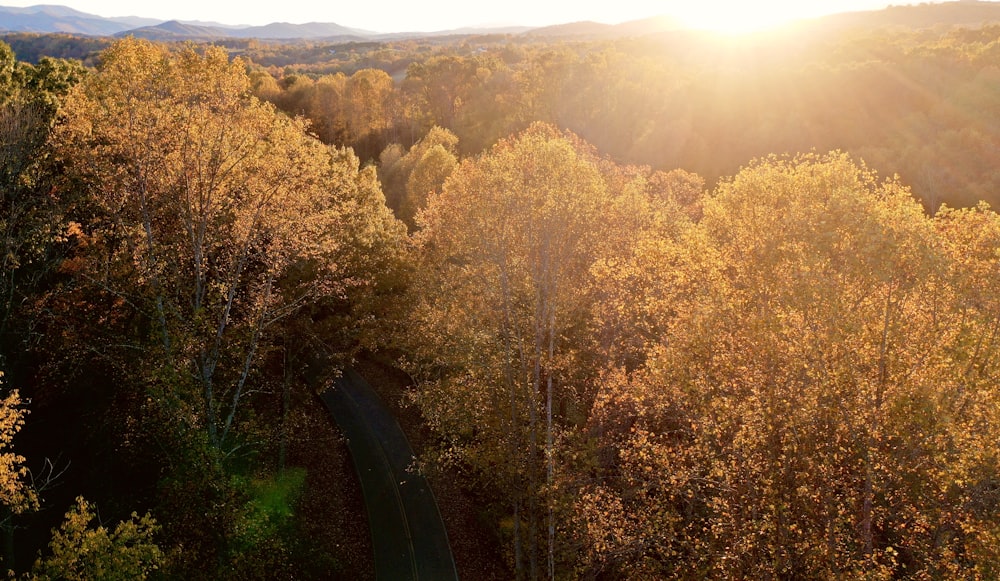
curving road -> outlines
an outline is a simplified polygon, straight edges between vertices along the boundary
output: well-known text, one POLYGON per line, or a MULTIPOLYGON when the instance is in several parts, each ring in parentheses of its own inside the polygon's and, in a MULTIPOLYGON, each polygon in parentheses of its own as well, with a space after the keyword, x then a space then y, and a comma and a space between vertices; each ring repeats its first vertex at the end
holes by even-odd
POLYGON ((363 378, 352 370, 346 370, 320 397, 345 435, 362 488, 368 514, 375 558, 376 578, 381 581, 414 580, 434 581, 458 580, 457 571, 445 528, 430 486, 422 475, 408 469, 414 463, 414 454, 402 430, 389 410, 363 378))

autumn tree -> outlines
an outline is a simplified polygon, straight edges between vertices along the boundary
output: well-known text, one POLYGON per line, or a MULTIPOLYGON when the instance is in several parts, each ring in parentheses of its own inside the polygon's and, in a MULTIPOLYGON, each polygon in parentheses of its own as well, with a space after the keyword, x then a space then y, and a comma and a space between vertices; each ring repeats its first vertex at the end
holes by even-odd
MULTIPOLYGON (((6 514, 3 526, 8 527, 11 514, 17 514, 36 507, 38 503, 37 492, 25 481, 28 471, 24 464, 25 458, 13 450, 13 440, 23 426, 27 414, 18 391, 8 389, 6 394, 0 402, 0 502, 6 514)), ((10 557, 5 548, 5 560, 10 557)), ((0 380, 4 377, 0 372, 0 380)))
MULTIPOLYGON (((654 344, 665 334, 670 319, 663 314, 671 312, 680 298, 670 269, 683 264, 696 268, 684 246, 699 243, 690 235, 702 203, 703 181, 697 176, 684 171, 627 173, 613 169, 618 190, 607 219, 614 222, 614 227, 606 229, 600 254, 590 268, 590 277, 586 291, 590 308, 590 342, 579 347, 591 353, 591 378, 611 368, 637 369, 647 361, 650 344, 654 344)), ((688 293, 698 289, 703 272, 697 278, 688 282, 683 292, 688 293)))
MULTIPOLYGON (((6 389, 6 394, 0 401, 0 515, 0 529, 3 541, 3 561, 9 569, 14 566, 14 516, 39 508, 39 494, 29 480, 30 473, 25 465, 26 459, 13 449, 13 439, 23 427, 27 412, 18 391, 6 389)), ((4 377, 0 371, 0 381, 4 377)))
MULTIPOLYGON (((968 285, 993 263, 974 249, 993 237, 978 227, 976 238, 954 240, 963 250, 945 254, 933 222, 898 182, 881 182, 843 154, 757 161, 704 200, 702 220, 672 243, 653 248, 661 258, 643 263, 661 282, 663 299, 647 302, 660 337, 648 344, 649 360, 639 370, 609 373, 598 395, 590 426, 599 443, 600 483, 583 488, 578 505, 593 567, 610 567, 636 577, 795 577, 924 575, 950 577, 995 570, 996 556, 986 547, 997 530, 967 498, 982 498, 983 483, 992 479, 991 457, 968 452, 964 442, 994 437, 982 419, 994 413, 995 389, 983 386, 975 402, 966 398, 970 375, 968 342, 992 348, 971 316, 968 285), (953 262, 959 256, 974 256, 975 269, 953 262)), ((989 224, 987 212, 947 218, 989 224)))
POLYGON ((317 134, 323 142, 349 145, 348 128, 345 93, 347 82, 347 77, 341 73, 333 75, 326 75, 316 80, 315 87, 316 94, 313 103, 313 109, 309 115, 313 122, 317 134))
POLYGON ((539 577, 538 545, 547 546, 547 575, 554 575, 555 514, 554 496, 556 444, 560 437, 557 406, 574 398, 571 382, 572 346, 564 342, 567 334, 580 327, 586 305, 581 293, 601 229, 600 220, 609 195, 596 165, 573 145, 572 141, 548 126, 536 125, 514 138, 503 141, 479 159, 464 161, 446 182, 440 194, 430 196, 427 209, 417 218, 423 229, 418 237, 420 261, 411 329, 421 382, 417 398, 432 427, 447 441, 452 454, 476 467, 487 481, 501 487, 513 516, 513 560, 519 576, 539 577), (547 533, 539 535, 539 521, 545 519, 547 533))
POLYGON ((408 201, 411 177, 417 167, 429 152, 439 146, 443 151, 439 151, 426 162, 421 170, 422 176, 413 186, 413 192, 423 188, 418 182, 429 185, 430 189, 416 194, 424 201, 429 191, 439 189, 457 162, 458 137, 450 131, 441 127, 434 126, 407 151, 401 144, 390 144, 380 153, 379 178, 383 186, 387 203, 401 219, 407 220, 412 228, 417 207, 423 207, 424 203, 408 201))
POLYGON ((209 443, 225 455, 240 445, 232 438, 242 401, 253 390, 257 361, 275 323, 324 296, 347 296, 353 289, 371 286, 375 273, 365 270, 360 252, 390 248, 398 231, 380 200, 373 173, 358 175, 358 160, 348 152, 334 152, 306 134, 303 122, 284 117, 250 96, 245 67, 215 47, 199 52, 190 47, 175 53, 143 41, 128 39, 115 44, 103 55, 101 67, 68 100, 55 146, 73 178, 80 181, 103 217, 94 239, 93 260, 82 276, 104 292, 120 297, 148 321, 152 338, 149 377, 186 425, 203 429, 209 443))
POLYGON ((59 200, 52 190, 52 175, 46 143, 61 100, 83 74, 82 66, 45 57, 35 66, 17 61, 9 46, 0 42, 0 362, 10 370, 12 350, 24 351, 18 340, 24 336, 23 330, 12 328, 16 307, 53 268, 52 253, 63 226, 61 218, 67 200, 59 200))
POLYGON ((452 128, 463 106, 463 101, 475 82, 476 64, 474 60, 461 57, 449 56, 435 56, 424 62, 413 63, 408 67, 404 89, 409 99, 417 104, 417 109, 427 116, 426 126, 438 125, 447 128, 452 128))
POLYGON ((95 528, 91 523, 97 516, 92 505, 82 497, 77 497, 75 505, 66 513, 64 521, 58 530, 53 531, 53 536, 49 546, 52 554, 37 560, 32 571, 32 578, 40 580, 62 579, 67 580, 108 579, 146 579, 163 563, 163 553, 152 539, 158 528, 155 520, 148 514, 141 517, 133 512, 130 519, 119 523, 111 531, 99 522, 95 528))
POLYGON ((346 130, 350 139, 349 143, 367 158, 376 156, 388 140, 387 135, 394 126, 399 113, 398 95, 392 78, 384 71, 376 69, 361 69, 347 78, 343 89, 346 130))
POLYGON ((425 153, 414 167, 406 184, 406 193, 401 210, 401 219, 412 223, 417 213, 425 207, 428 196, 438 192, 457 165, 457 160, 453 154, 438 144, 425 153))
POLYGON ((996 302, 998 274, 1000 267, 1000 215, 984 203, 961 211, 944 208, 935 216, 935 223, 948 265, 947 278, 953 294, 944 311, 948 321, 948 335, 941 340, 950 369, 941 404, 931 412, 951 414, 948 444, 949 461, 941 478, 950 489, 943 511, 953 511, 952 504, 961 507, 953 517, 959 524, 954 527, 962 533, 951 537, 946 555, 964 553, 969 556, 963 563, 944 570, 959 575, 973 572, 985 578, 1000 574, 1000 524, 996 523, 995 510, 1000 503, 998 461, 993 443, 998 439, 996 414, 999 395, 996 389, 998 343, 996 330, 1000 327, 1000 304, 996 302))
POLYGON ((363 169, 351 150, 328 147, 310 135, 304 120, 290 118, 252 96, 245 66, 218 48, 176 50, 129 38, 113 45, 102 57, 102 64, 67 100, 52 144, 67 173, 59 186, 82 193, 71 241, 72 255, 61 268, 65 281, 46 296, 39 313, 47 326, 61 329, 46 346, 56 361, 50 375, 71 376, 83 370, 110 379, 108 411, 122 449, 147 468, 134 478, 144 480, 167 538, 174 539, 165 564, 171 575, 216 577, 240 557, 239 530, 247 493, 232 477, 233 470, 270 472, 275 460, 262 452, 281 451, 291 402, 306 399, 283 397, 290 389, 303 389, 302 363, 340 364, 362 345, 376 346, 384 296, 393 292, 404 228, 385 206, 373 167, 363 169))

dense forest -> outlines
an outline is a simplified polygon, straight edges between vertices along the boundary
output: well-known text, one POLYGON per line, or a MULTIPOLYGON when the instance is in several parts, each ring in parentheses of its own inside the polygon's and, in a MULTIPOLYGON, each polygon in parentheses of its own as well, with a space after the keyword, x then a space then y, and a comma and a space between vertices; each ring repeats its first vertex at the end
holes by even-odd
POLYGON ((10 576, 43 579, 358 579, 357 546, 330 531, 345 526, 328 482, 355 478, 350 469, 326 463, 325 415, 315 394, 347 366, 377 359, 403 378, 399 404, 419 419, 420 469, 465 487, 471 516, 500 561, 502 579, 996 579, 1000 574, 1000 216, 989 205, 1000 203, 1000 26, 853 33, 792 32, 735 39, 688 33, 593 40, 501 35, 371 43, 162 43, 19 35, 0 45, 0 368, 0 549, 10 576))

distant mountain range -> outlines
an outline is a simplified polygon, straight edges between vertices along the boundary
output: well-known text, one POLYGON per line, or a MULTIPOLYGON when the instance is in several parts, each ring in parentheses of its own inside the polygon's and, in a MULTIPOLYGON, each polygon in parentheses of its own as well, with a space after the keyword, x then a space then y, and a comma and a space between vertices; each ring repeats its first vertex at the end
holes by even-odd
POLYGON ((52 5, 39 5, 28 7, 0 7, 0 30, 12 32, 63 33, 97 36, 119 36, 130 35, 158 40, 175 40, 193 38, 249 38, 272 39, 351 37, 366 38, 376 36, 374 32, 350 28, 331 23, 312 23, 302 24, 274 23, 263 26, 253 26, 239 27, 217 23, 169 21, 138 17, 108 18, 81 12, 64 6, 52 5))
POLYGON ((382 40, 406 37, 458 34, 509 33, 514 34, 529 31, 531 27, 466 28, 433 32, 402 32, 386 34, 343 26, 335 23, 312 22, 303 24, 278 22, 260 26, 235 26, 213 22, 162 20, 132 16, 111 18, 85 13, 61 5, 38 5, 27 7, 0 7, 0 32, 61 33, 94 36, 133 36, 163 41, 192 39, 251 38, 270 40, 299 39, 352 40, 382 40))
POLYGON ((684 29, 683 23, 676 19, 666 16, 659 16, 613 25, 587 21, 556 25, 532 29, 526 33, 533 36, 548 37, 597 37, 638 36, 660 32, 684 29))
POLYGON ((977 27, 993 23, 1000 23, 1000 1, 958 0, 949 2, 929 3, 923 2, 911 5, 891 5, 882 10, 872 11, 846 12, 823 17, 812 21, 830 28, 884 28, 888 27, 922 29, 944 26, 977 27))
POLYGON ((0 30, 26 32, 55 32, 101 36, 108 36, 131 29, 160 24, 160 20, 139 17, 107 18, 78 11, 68 7, 55 5, 38 5, 29 7, 0 7, 0 30))
POLYGON ((116 32, 114 36, 124 36, 129 35, 156 40, 206 39, 219 38, 297 39, 368 38, 377 36, 375 32, 354 29, 331 23, 320 23, 316 22, 303 24, 273 23, 263 26, 239 27, 226 27, 222 25, 184 22, 172 20, 147 26, 116 32))
MULTIPOLYGON (((589 38, 636 36, 682 29, 684 25, 675 19, 664 16, 612 25, 589 22, 578 22, 545 27, 466 28, 433 32, 401 32, 386 34, 346 27, 333 23, 312 22, 304 24, 274 23, 263 26, 234 26, 211 22, 160 20, 134 16, 110 18, 85 13, 60 5, 39 5, 28 7, 0 7, 0 32, 64 33, 93 36, 123 36, 128 35, 162 41, 194 39, 205 40, 228 38, 255 38, 267 40, 302 39, 347 40, 384 40, 409 37, 468 34, 510 34, 527 33, 535 36, 589 38)), ((950 2, 909 6, 894 6, 878 11, 843 13, 812 20, 806 25, 819 25, 827 29, 892 27, 925 28, 936 26, 976 26, 1000 21, 1000 3, 976 0, 959 0, 950 2)))

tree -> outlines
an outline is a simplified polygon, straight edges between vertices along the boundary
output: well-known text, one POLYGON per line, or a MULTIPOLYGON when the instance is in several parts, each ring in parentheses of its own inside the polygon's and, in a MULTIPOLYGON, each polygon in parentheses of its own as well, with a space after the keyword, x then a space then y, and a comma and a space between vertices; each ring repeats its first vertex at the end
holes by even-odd
POLYGON ((419 215, 419 261, 411 328, 417 342, 411 345, 420 361, 430 364, 415 371, 422 380, 418 399, 425 416, 461 459, 472 463, 487 479, 500 487, 513 513, 514 564, 519 577, 526 573, 533 579, 539 575, 537 544, 547 545, 548 576, 555 575, 555 478, 558 401, 572 400, 572 348, 563 339, 579 326, 587 308, 581 292, 600 236, 602 213, 609 196, 597 166, 567 138, 549 126, 535 125, 511 140, 503 140, 481 158, 463 162, 445 183, 440 195, 431 195, 425 212, 419 215), (538 535, 538 516, 547 522, 547 535, 538 535), (527 534, 521 531, 521 519, 527 519, 527 534))
POLYGON ((91 264, 82 277, 145 319, 156 342, 143 347, 153 354, 146 372, 160 402, 175 409, 185 425, 203 429, 209 443, 225 456, 241 445, 232 438, 242 400, 252 391, 258 358, 276 322, 323 297, 346 297, 356 288, 371 288, 377 273, 365 269, 359 251, 367 247, 382 252, 399 231, 383 207, 371 173, 359 175, 357 159, 348 152, 334 152, 306 134, 304 123, 281 115, 249 95, 249 81, 240 60, 230 62, 224 50, 212 47, 200 53, 190 47, 176 53, 144 41, 130 39, 115 44, 103 55, 101 68, 69 98, 54 145, 71 178, 81 182, 103 219, 90 234, 101 242, 90 249, 91 264))
POLYGON ((659 301, 644 297, 659 337, 647 345, 648 359, 639 369, 608 374, 591 418, 601 476, 582 490, 577 507, 591 565, 642 577, 794 577, 926 575, 952 578, 996 571, 996 553, 988 549, 997 529, 980 511, 996 500, 987 492, 995 477, 992 454, 968 453, 994 436, 995 388, 979 382, 978 369, 993 369, 972 345, 991 351, 992 307, 981 301, 995 258, 994 217, 982 211, 931 220, 904 187, 891 180, 883 182, 842 154, 764 159, 748 166, 704 201, 702 221, 674 242, 660 246, 660 258, 639 264, 664 287, 659 301), (949 242, 938 236, 937 227, 951 234, 949 242))
POLYGON ((447 128, 452 128, 461 110, 463 102, 474 84, 477 66, 473 60, 455 56, 435 56, 422 63, 413 63, 408 67, 404 87, 410 98, 418 103, 418 109, 426 113, 428 120, 427 126, 436 125, 447 128))
POLYGON ((7 360, 24 337, 23 329, 12 328, 18 305, 29 295, 39 280, 51 272, 54 261, 51 256, 63 226, 61 217, 68 200, 59 200, 52 190, 52 170, 46 144, 59 104, 68 91, 83 75, 82 66, 44 57, 36 67, 16 61, 9 46, 0 42, 0 362, 10 370, 12 362, 7 360))
POLYGON ((934 219, 943 249, 948 259, 948 278, 953 294, 942 314, 948 317, 950 331, 943 345, 946 356, 954 363, 948 388, 949 404, 962 412, 953 416, 951 460, 944 477, 953 490, 949 500, 962 507, 959 526, 963 534, 954 539, 955 551, 964 551, 969 555, 961 571, 971 570, 985 578, 1000 574, 1000 524, 996 523, 995 511, 1000 502, 998 460, 993 442, 998 436, 998 426, 995 420, 999 394, 996 386, 998 345, 997 330, 1000 326, 1000 306, 996 286, 1000 269, 1000 215, 983 202, 972 208, 957 211, 943 206, 934 219))
MULTIPOLYGON (((22 407, 22 402, 17 390, 11 390, 0 402, 0 501, 5 509, 15 514, 20 513, 37 505, 38 501, 36 493, 23 481, 28 471, 23 465, 25 458, 12 450, 13 439, 23 426, 26 412, 22 407)), ((0 380, 4 376, 0 372, 0 380)))
MULTIPOLYGON (((279 356, 290 345, 299 361, 341 364, 363 346, 376 346, 386 297, 395 291, 405 228, 386 207, 373 168, 363 168, 351 150, 328 147, 309 134, 304 120, 290 118, 252 96, 245 66, 218 48, 174 50, 129 38, 113 45, 102 57, 101 66, 68 97, 52 145, 65 173, 61 187, 81 193, 70 258, 62 271, 67 280, 48 294, 41 313, 50 327, 60 329, 47 346, 59 361, 59 380, 82 369, 110 378, 102 394, 124 450, 141 460, 144 471, 134 476, 157 501, 158 517, 173 545, 168 552, 172 575, 214 577, 239 559, 239 514, 244 505, 233 472, 272 469, 269 444, 280 440, 292 397, 268 398, 304 384, 294 359, 279 356)), ((66 390, 81 389, 68 380, 66 390)))
POLYGON ((318 79, 315 86, 316 92, 315 109, 309 113, 320 138, 327 143, 335 143, 345 146, 350 145, 347 129, 346 102, 344 94, 347 83, 347 77, 341 73, 334 75, 326 75, 318 79))
MULTIPOLYGON (((388 205, 395 210, 399 217, 408 221, 408 225, 413 226, 416 207, 412 202, 407 202, 410 176, 414 173, 416 167, 429 152, 439 146, 454 159, 450 164, 448 158, 440 152, 426 164, 422 171, 427 173, 425 177, 436 174, 433 181, 439 189, 448 174, 457 162, 457 153, 458 137, 448 130, 435 126, 406 152, 400 144, 391 144, 384 149, 380 155, 379 177, 382 182, 388 205), (431 172, 432 165, 437 168, 431 172), (438 160, 434 163, 430 163, 434 159, 438 160)), ((428 190, 420 193, 421 202, 426 196, 428 190)))
MULTIPOLYGON (((14 552, 14 516, 37 508, 39 504, 38 494, 34 487, 28 484, 25 479, 29 474, 28 469, 24 466, 25 458, 13 450, 12 441, 24 424, 24 418, 27 413, 23 408, 18 390, 11 390, 0 402, 0 512, 3 516, 0 521, 3 537, 3 559, 9 568, 13 566, 14 552)), ((0 380, 4 376, 0 372, 0 380)))
MULTIPOLYGON (((70 89, 84 75, 80 64, 43 57, 35 67, 16 60, 9 46, 0 42, 0 365, 16 378, 29 367, 27 352, 31 341, 31 329, 35 322, 29 308, 44 292, 45 284, 57 271, 60 260, 59 247, 65 225, 63 217, 73 195, 58 195, 53 186, 55 173, 47 143, 60 104, 70 89)), ((38 507, 38 492, 23 481, 28 474, 24 458, 11 450, 12 440, 23 426, 26 413, 22 408, 19 391, 6 391, 0 403, 0 503, 3 561, 10 567, 14 567, 14 516, 38 507)))
POLYGON ((343 88, 346 129, 350 137, 349 143, 365 156, 374 156, 384 147, 387 132, 394 127, 397 114, 397 96, 392 78, 384 71, 376 69, 362 69, 347 78, 343 88))
POLYGON ((87 501, 82 497, 77 497, 75 506, 66 513, 65 520, 59 530, 55 530, 49 546, 52 554, 35 562, 32 578, 44 580, 136 579, 145 580, 163 563, 163 553, 152 540, 158 528, 155 520, 148 513, 141 518, 134 512, 129 520, 121 522, 111 531, 99 524, 95 529, 90 526, 96 515, 87 501))
POLYGON ((411 225, 415 225, 414 217, 424 208, 428 197, 439 192, 446 180, 458 164, 456 157, 441 145, 435 145, 423 155, 414 167, 406 183, 406 194, 400 209, 400 218, 405 222, 411 225))

